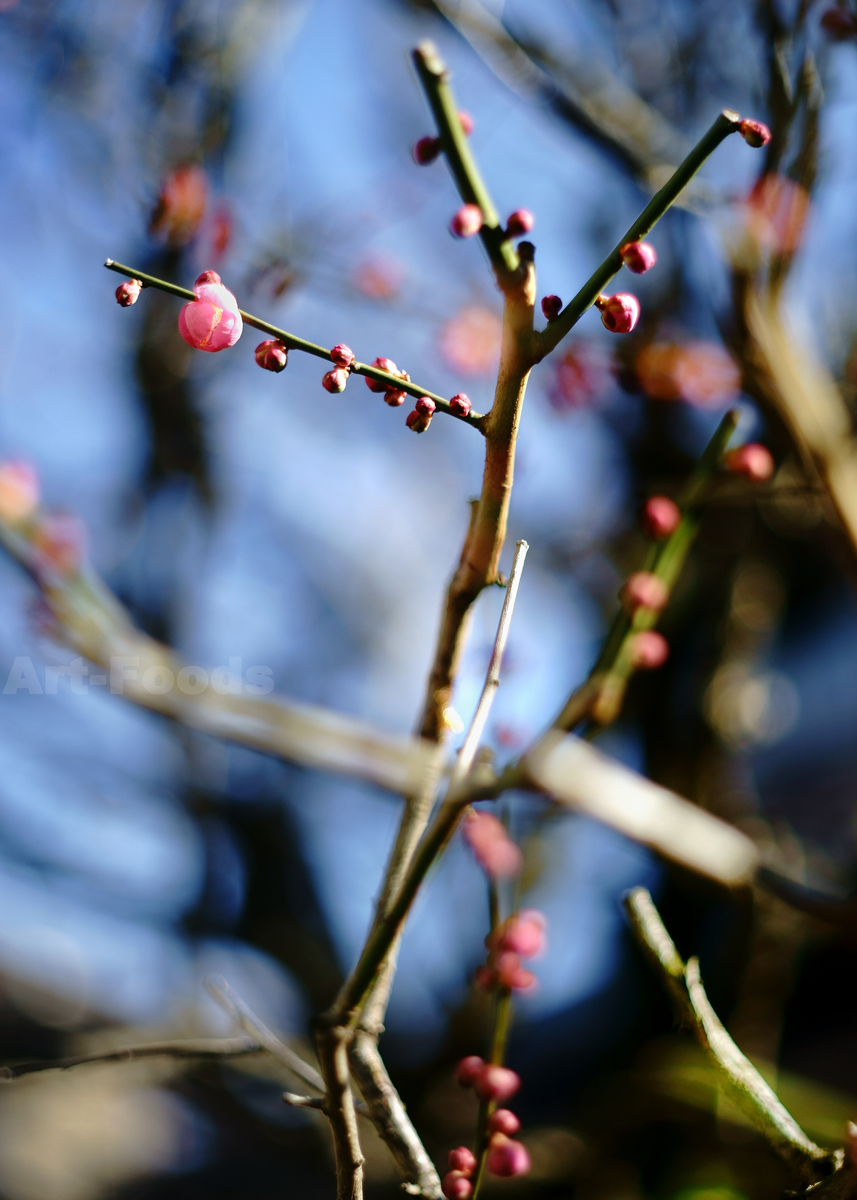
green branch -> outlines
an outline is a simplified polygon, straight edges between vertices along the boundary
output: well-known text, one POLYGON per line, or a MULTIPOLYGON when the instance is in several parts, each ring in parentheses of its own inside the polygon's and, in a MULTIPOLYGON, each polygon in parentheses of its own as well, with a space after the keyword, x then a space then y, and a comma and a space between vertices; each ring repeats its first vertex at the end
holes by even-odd
POLYGON ((555 320, 535 336, 540 359, 552 351, 593 303, 623 266, 620 250, 626 243, 638 241, 645 237, 672 205, 706 160, 726 137, 738 130, 740 116, 731 110, 724 110, 662 188, 658 191, 644 210, 582 288, 555 320))
MULTIPOLYGON (((367 364, 356 361, 350 367, 350 373, 366 376, 402 391, 415 398, 426 396, 434 401, 437 411, 445 413, 482 431, 483 415, 472 410, 465 418, 452 411, 448 400, 412 382, 407 382, 396 376, 367 364)), ((243 310, 239 310, 244 323, 283 342, 288 349, 301 351, 322 359, 332 362, 330 350, 290 333, 243 310)), ((114 261, 108 258, 104 265, 108 269, 130 278, 141 280, 144 287, 153 287, 188 301, 194 301, 196 297, 194 292, 114 261)))

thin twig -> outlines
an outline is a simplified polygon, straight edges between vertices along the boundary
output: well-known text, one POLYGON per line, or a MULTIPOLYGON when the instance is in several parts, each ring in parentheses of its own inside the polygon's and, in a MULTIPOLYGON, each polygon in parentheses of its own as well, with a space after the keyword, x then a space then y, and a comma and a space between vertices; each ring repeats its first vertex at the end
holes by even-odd
POLYGON ((624 900, 632 931, 644 954, 661 978, 671 998, 679 1021, 695 1035, 718 1069, 731 1097, 778 1154, 806 1186, 816 1183, 840 1167, 843 1155, 821 1149, 803 1131, 750 1061, 740 1051, 715 1014, 703 988, 697 960, 682 961, 647 890, 639 887, 627 893, 624 900))
MULTIPOLYGON (((451 410, 449 400, 402 378, 355 360, 349 368, 350 373, 366 376, 417 398, 426 396, 433 400, 437 410, 464 422, 481 430, 482 415, 472 410, 465 416, 451 410)), ((281 341, 291 350, 297 350, 331 362, 333 361, 329 350, 292 334, 246 312, 239 310, 244 323, 281 341)), ((144 287, 153 287, 188 301, 194 301, 196 297, 194 292, 108 258, 104 264, 106 268, 127 277, 140 280, 144 287)))
POLYGON ((22 1063, 0 1067, 0 1081, 12 1081, 33 1073, 54 1070, 65 1070, 91 1063, 113 1063, 133 1061, 155 1057, 167 1057, 181 1059, 226 1059, 245 1056, 263 1051, 263 1047, 256 1038, 203 1039, 189 1039, 139 1044, 61 1059, 22 1063))
POLYGON ((321 1074, 286 1045, 260 1020, 222 977, 211 977, 206 980, 206 987, 214 999, 228 1015, 278 1061, 309 1086, 323 1094, 325 1090, 325 1084, 321 1074))

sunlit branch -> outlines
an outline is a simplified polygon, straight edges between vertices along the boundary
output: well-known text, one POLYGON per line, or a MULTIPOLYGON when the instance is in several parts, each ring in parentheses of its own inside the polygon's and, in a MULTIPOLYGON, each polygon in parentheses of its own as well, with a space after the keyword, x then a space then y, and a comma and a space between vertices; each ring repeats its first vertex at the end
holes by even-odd
MULTIPOLYGON (((465 417, 451 410, 449 400, 413 383, 367 364, 356 361, 350 367, 350 373, 365 376, 386 384, 415 398, 426 396, 434 402, 437 410, 473 426, 481 431, 482 414, 471 410, 465 417)), ((333 361, 329 350, 279 328, 244 311, 239 310, 244 323, 281 341, 291 350, 297 350, 331 362, 333 361)), ((108 258, 104 264, 106 268, 131 278, 140 280, 144 287, 153 287, 188 301, 196 300, 194 292, 114 261, 108 258)))
POLYGON ((198 1060, 211 1059, 220 1060, 241 1057, 262 1052, 264 1048, 255 1038, 243 1038, 205 1039, 189 1039, 139 1044, 60 1059, 0 1066, 0 1081, 12 1081, 33 1073, 54 1070, 65 1070, 92 1063, 121 1063, 157 1057, 164 1057, 187 1060, 198 1060))

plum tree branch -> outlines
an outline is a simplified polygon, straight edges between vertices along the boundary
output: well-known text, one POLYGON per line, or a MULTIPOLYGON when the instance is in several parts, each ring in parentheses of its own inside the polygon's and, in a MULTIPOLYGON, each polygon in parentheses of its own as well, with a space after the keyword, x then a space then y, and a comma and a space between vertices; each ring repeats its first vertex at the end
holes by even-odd
POLYGON ((265 1048, 253 1037, 233 1038, 210 1038, 188 1039, 136 1044, 114 1049, 60 1059, 28 1062, 0 1067, 0 1081, 13 1081, 30 1074, 52 1070, 65 1070, 92 1063, 120 1063, 156 1057, 164 1057, 193 1060, 221 1060, 261 1053, 265 1048))
MULTIPOLYGON (((483 415, 471 410, 466 416, 451 410, 449 400, 425 388, 367 364, 356 361, 350 367, 350 373, 361 375, 386 384, 390 387, 403 391, 415 398, 426 396, 435 402, 436 410, 481 430, 483 415)), ((300 351, 333 363, 330 351, 319 345, 312 343, 242 310, 238 310, 244 323, 283 342, 288 349, 300 351)), ((188 301, 194 301, 196 297, 194 292, 114 261, 108 258, 103 265, 108 269, 130 278, 140 280, 144 287, 153 287, 188 301)))

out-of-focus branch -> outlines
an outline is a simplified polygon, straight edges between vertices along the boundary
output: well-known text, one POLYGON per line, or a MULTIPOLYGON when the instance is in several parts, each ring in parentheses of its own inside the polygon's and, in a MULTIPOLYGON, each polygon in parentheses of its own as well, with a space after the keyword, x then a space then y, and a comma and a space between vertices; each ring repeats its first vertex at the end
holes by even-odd
MULTIPOLYGON (((349 368, 351 373, 366 376, 417 398, 426 396, 433 400, 437 410, 480 429, 483 415, 471 410, 467 415, 451 410, 449 400, 406 380, 370 365, 355 361, 349 368)), ((283 342, 288 349, 301 351, 330 362, 334 361, 329 350, 281 329, 246 312, 239 310, 243 322, 283 342)), ((194 292, 114 261, 108 258, 104 265, 108 269, 130 278, 140 280, 144 287, 152 287, 189 301, 197 299, 194 292)))
MULTIPOLYGON (((823 1150, 809 1139, 750 1061, 743 1055, 722 1025, 710 1004, 702 983, 697 959, 682 961, 646 888, 637 888, 625 895, 625 906, 635 938, 670 995, 678 1020, 691 1031, 712 1059, 730 1096, 806 1188, 842 1170, 842 1153, 823 1150)), ((849 1168, 850 1183, 853 1188, 853 1168, 849 1168)))
POLYGON ((33 543, 39 516, 35 514, 25 522, 0 522, 0 544, 35 577, 56 623, 55 636, 109 673, 101 679, 115 694, 212 736, 221 737, 308 766, 349 774, 406 795, 418 793, 435 760, 436 747, 425 741, 388 734, 356 719, 320 707, 281 699, 232 694, 225 688, 216 691, 211 682, 195 695, 181 690, 180 675, 186 664, 169 648, 138 631, 122 606, 96 574, 86 567, 64 577, 42 575, 34 560, 33 543), (161 683, 171 677, 175 685, 162 692, 161 683), (147 678, 158 682, 158 691, 147 685, 147 678))
POLYGON ((215 1039, 190 1039, 145 1043, 61 1059, 23 1063, 0 1067, 0 1081, 12 1081, 33 1073, 51 1070, 64 1070, 91 1063, 120 1063, 156 1057, 165 1057, 179 1059, 210 1059, 221 1060, 245 1056, 262 1052, 264 1048, 254 1037, 215 1039))
MULTIPOLYGON (((556 729, 571 730, 588 717, 601 726, 609 725, 619 714, 630 679, 635 669, 632 654, 632 640, 637 633, 654 627, 660 615, 658 610, 641 606, 631 615, 623 609, 618 612, 607 635, 603 648, 585 683, 573 693, 554 724, 556 729)), ((723 418, 690 477, 680 503, 682 518, 674 533, 664 542, 651 548, 642 568, 660 578, 669 590, 673 588, 683 568, 699 527, 707 494, 721 464, 726 447, 737 425, 738 413, 731 409, 723 418)))
POLYGON ((551 730, 526 755, 517 771, 522 782, 548 793, 570 809, 592 816, 672 861, 730 887, 746 886, 753 878, 760 857, 754 843, 738 829, 608 757, 581 738, 551 730))

